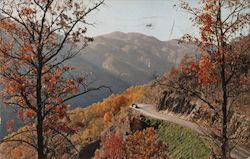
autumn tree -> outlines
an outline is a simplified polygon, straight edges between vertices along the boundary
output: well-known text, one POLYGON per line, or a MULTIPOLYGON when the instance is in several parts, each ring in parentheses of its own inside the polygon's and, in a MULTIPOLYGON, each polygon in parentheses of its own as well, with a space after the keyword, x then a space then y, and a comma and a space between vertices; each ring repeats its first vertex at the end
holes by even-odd
POLYGON ((125 158, 125 154, 124 147, 123 143, 122 138, 120 138, 117 134, 113 133, 111 134, 107 134, 109 135, 105 136, 104 142, 102 144, 101 158, 120 159, 125 158))
POLYGON ((237 42, 236 37, 243 39, 244 35, 249 34, 249 25, 250 21, 249 6, 249 1, 241 0, 200 0, 200 7, 196 8, 192 8, 186 1, 181 1, 181 8, 193 15, 191 19, 194 25, 199 29, 200 37, 193 37, 187 34, 183 38, 182 40, 190 42, 191 41, 198 45, 201 56, 198 60, 191 63, 183 62, 188 65, 185 65, 179 68, 183 76, 184 82, 189 82, 189 84, 184 83, 179 88, 183 89, 191 94, 196 96, 208 105, 212 110, 216 111, 217 106, 214 104, 217 103, 220 107, 218 112, 221 119, 221 134, 220 138, 222 158, 225 159, 229 157, 228 119, 229 109, 233 105, 233 101, 243 92, 246 87, 247 80, 249 80, 249 76, 248 72, 249 68, 249 37, 244 43, 237 46, 237 42), (205 96, 204 95, 207 89, 212 87, 217 88, 218 92, 215 92, 218 94, 216 98, 211 99, 205 96))
POLYGON ((165 145, 159 141, 158 142, 156 131, 154 128, 150 127, 152 128, 146 128, 146 129, 141 131, 137 131, 131 135, 128 136, 125 142, 125 147, 126 155, 128 159, 132 159, 136 158, 139 159, 149 159, 154 158, 163 159, 167 159, 167 149, 166 145, 165 145))
POLYGON ((160 159, 164 159, 168 158, 167 155, 167 147, 161 142, 158 139, 156 131, 154 128, 146 128, 146 129, 139 131, 137 131, 131 134, 120 137, 117 133, 112 132, 108 132, 103 138, 102 141, 101 150, 96 151, 95 156, 96 159, 102 159, 106 158, 115 159, 148 159, 155 158, 160 159))
POLYGON ((24 132, 18 132, 19 135, 28 131, 32 134, 28 141, 21 138, 16 138, 17 134, 13 134, 9 137, 4 139, 3 142, 22 142, 36 149, 39 159, 43 159, 52 157, 56 150, 69 149, 59 142, 63 139, 69 142, 67 135, 75 131, 67 126, 69 119, 67 114, 68 106, 66 102, 76 97, 91 91, 100 89, 106 86, 94 88, 89 87, 88 82, 85 76, 71 78, 70 73, 74 68, 65 65, 65 62, 71 59, 93 39, 86 36, 87 27, 86 17, 105 2, 101 0, 95 3, 92 1, 88 2, 81 0, 4 0, 0 2, 0 13, 3 16, 0 21, 0 30, 1 34, 0 43, 0 77, 3 88, 2 96, 6 105, 18 108, 18 118, 24 121, 28 129, 24 132))

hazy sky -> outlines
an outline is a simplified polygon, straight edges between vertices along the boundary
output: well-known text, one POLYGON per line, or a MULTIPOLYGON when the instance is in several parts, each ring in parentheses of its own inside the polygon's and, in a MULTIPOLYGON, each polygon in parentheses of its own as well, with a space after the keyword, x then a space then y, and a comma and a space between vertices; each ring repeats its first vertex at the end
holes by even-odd
MULTIPOLYGON (((92 36, 102 35, 108 33, 115 31, 130 32, 137 32, 145 34, 154 36, 161 40, 166 40, 180 37, 186 33, 194 34, 196 32, 192 26, 191 22, 188 19, 189 15, 188 14, 173 7, 174 3, 178 5, 178 0, 106 0, 105 5, 100 8, 100 10, 91 15, 88 20, 90 22, 95 23, 95 27, 89 26, 88 29, 88 34, 92 36), (151 27, 145 26, 153 24, 151 27)), ((198 0, 190 0, 191 5, 197 3, 198 0)))

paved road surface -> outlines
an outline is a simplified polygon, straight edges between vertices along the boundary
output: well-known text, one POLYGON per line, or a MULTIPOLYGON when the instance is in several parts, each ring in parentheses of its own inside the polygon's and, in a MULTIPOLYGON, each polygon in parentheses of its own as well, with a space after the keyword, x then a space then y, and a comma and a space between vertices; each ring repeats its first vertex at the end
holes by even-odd
MULTIPOLYGON (((144 104, 137 104, 138 108, 131 107, 134 109, 147 116, 157 119, 164 120, 170 122, 175 123, 182 126, 186 127, 202 135, 204 135, 210 131, 204 127, 201 127, 197 125, 197 124, 190 121, 185 120, 178 117, 174 115, 167 114, 163 114, 157 111, 156 110, 154 105, 144 104)), ((238 146, 235 146, 231 153, 231 157, 239 159, 250 159, 250 152, 238 146)))

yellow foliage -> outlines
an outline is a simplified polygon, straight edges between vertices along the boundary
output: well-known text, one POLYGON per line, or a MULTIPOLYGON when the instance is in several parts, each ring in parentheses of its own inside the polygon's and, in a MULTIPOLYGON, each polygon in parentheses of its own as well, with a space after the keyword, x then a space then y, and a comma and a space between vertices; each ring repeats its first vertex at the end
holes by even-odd
POLYGON ((77 125, 81 124, 79 125, 84 125, 84 127, 79 127, 79 130, 77 134, 72 136, 72 140, 75 142, 83 144, 84 143, 89 142, 89 140, 94 140, 100 137, 102 131, 109 126, 109 124, 115 116, 115 115, 119 113, 122 108, 125 107, 130 106, 131 104, 136 102, 142 98, 144 94, 144 87, 142 86, 135 86, 130 88, 129 88, 122 93, 117 95, 113 94, 101 102, 95 103, 90 106, 86 108, 78 108, 71 111, 70 116, 71 121, 77 125))
POLYGON ((9 143, 5 142, 7 143, 2 143, 0 147, 0 158, 7 159, 35 159, 37 158, 37 154, 35 150, 31 147, 25 144, 20 143, 8 142, 9 143))
MULTIPOLYGON (((95 103, 90 106, 86 108, 76 108, 70 112, 70 118, 72 126, 78 130, 77 133, 72 136, 71 137, 72 142, 77 145, 83 146, 83 145, 99 138, 100 138, 101 134, 109 125, 115 117, 121 110, 121 109, 126 107, 139 100, 143 97, 144 93, 144 87, 140 86, 136 86, 125 90, 122 94, 118 95, 113 94, 101 102, 95 103)), ((18 158, 22 159, 30 158, 28 159, 36 158, 36 151, 31 147, 25 144, 16 142, 9 142, 7 143, 2 143, 0 146, 0 158, 9 158, 13 159, 18 158)), ((19 135, 14 138, 28 140, 30 139, 24 136, 34 136, 34 134, 25 127, 18 130, 21 131, 27 131, 27 133, 19 135)))
POLYGON ((112 118, 112 114, 110 112, 106 112, 108 113, 105 113, 104 118, 105 123, 106 123, 110 122, 112 118))

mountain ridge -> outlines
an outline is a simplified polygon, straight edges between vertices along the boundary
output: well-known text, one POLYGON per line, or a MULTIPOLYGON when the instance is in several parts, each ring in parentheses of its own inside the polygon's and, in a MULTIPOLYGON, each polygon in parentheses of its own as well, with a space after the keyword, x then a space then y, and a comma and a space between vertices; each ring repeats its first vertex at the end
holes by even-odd
MULTIPOLYGON (((80 72, 90 74, 94 82, 93 86, 103 85, 112 86, 112 93, 120 93, 127 88, 131 86, 144 84, 152 80, 154 80, 156 75, 160 75, 169 70, 171 66, 176 65, 184 55, 185 53, 193 55, 195 50, 193 46, 188 44, 182 44, 175 46, 177 44, 177 40, 161 41, 154 37, 138 33, 130 33, 115 32, 95 37, 95 40, 84 49, 77 56, 66 63, 66 65, 70 65, 76 68, 80 72)), ((82 97, 79 97, 69 102, 73 107, 85 107, 93 103, 100 101, 110 95, 109 90, 100 90, 102 91, 91 92, 82 97)), ((1 111, 2 124, 1 126, 3 131, 5 128, 4 123, 15 116, 13 112, 9 113, 3 108, 1 111)), ((6 133, 2 131, 4 135, 6 133)))

